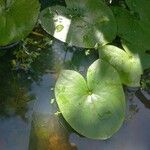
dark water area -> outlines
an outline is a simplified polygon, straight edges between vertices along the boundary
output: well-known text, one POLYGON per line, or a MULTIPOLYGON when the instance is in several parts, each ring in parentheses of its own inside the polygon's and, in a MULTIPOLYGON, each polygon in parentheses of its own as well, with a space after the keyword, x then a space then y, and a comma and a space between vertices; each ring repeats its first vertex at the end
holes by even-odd
POLYGON ((32 65, 30 69, 25 72, 21 70, 12 70, 10 63, 11 57, 10 51, 1 56, 0 63, 0 150, 76 150, 74 149, 83 150, 150 150, 150 96, 147 91, 134 92, 137 90, 125 88, 127 107, 127 112, 125 122, 119 131, 111 138, 105 141, 97 140, 92 140, 81 136, 71 129, 59 113, 57 105, 55 101, 54 90, 55 82, 61 69, 65 68, 77 70, 84 75, 86 72, 87 68, 92 62, 98 58, 97 53, 93 50, 90 51, 82 49, 71 48, 67 47, 62 43, 58 41, 54 41, 53 44, 41 52, 41 54, 38 58, 32 65))

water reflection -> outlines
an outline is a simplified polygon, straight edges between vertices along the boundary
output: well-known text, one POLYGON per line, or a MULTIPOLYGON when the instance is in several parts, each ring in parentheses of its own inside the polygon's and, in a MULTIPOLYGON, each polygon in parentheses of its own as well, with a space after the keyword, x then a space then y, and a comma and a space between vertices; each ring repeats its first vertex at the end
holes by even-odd
POLYGON ((51 63, 52 66, 50 70, 46 72, 45 73, 42 77, 42 79, 38 85, 35 82, 32 86, 32 92, 36 94, 37 99, 34 105, 34 112, 32 118, 32 124, 31 128, 30 137, 29 149, 32 150, 49 150, 47 149, 54 150, 60 150, 64 149, 67 150, 71 150, 76 149, 76 146, 70 143, 69 140, 70 130, 68 126, 64 120, 59 118, 55 115, 58 110, 55 100, 53 103, 52 99, 56 98, 54 96, 54 87, 56 79, 61 69, 66 68, 76 68, 76 70, 81 71, 81 66, 82 66, 82 70, 84 73, 87 68, 89 63, 97 58, 97 54, 93 54, 93 60, 88 58, 90 58, 91 57, 85 55, 85 51, 84 50, 80 51, 78 49, 72 48, 67 47, 66 45, 61 42, 57 41, 54 41, 50 49, 52 50, 50 52, 52 56, 51 63), (75 58, 80 58, 76 60, 75 59, 75 58), (80 67, 79 64, 79 59, 80 61, 80 67), (86 63, 87 59, 88 61, 86 65, 86 63), (82 58, 81 56, 82 53, 82 58))
POLYGON ((70 143, 69 140, 69 133, 68 131, 60 121, 57 116, 48 116, 44 115, 42 116, 41 114, 37 114, 37 116, 34 116, 32 124, 31 132, 30 137, 30 141, 29 150, 75 150, 77 149, 75 145, 70 143), (43 120, 45 119, 42 119, 46 117, 46 121, 43 120))
POLYGON ((29 94, 28 91, 28 85, 22 85, 21 81, 20 83, 21 78, 20 74, 18 74, 15 72, 11 70, 11 66, 9 62, 10 60, 11 59, 6 59, 6 55, 5 57, 0 59, 0 114, 1 118, 16 116, 20 116, 23 120, 26 120, 26 112, 28 111, 28 107, 27 103, 35 98, 34 97, 34 96, 29 94))
POLYGON ((50 73, 46 74, 42 77, 42 80, 38 86, 35 82, 32 86, 32 91, 36 94, 37 98, 37 99, 34 105, 32 119, 32 123, 30 132, 30 136, 29 149, 32 150, 61 150, 62 148, 67 150, 71 150, 75 149, 75 146, 70 144, 69 141, 69 131, 66 125, 64 124, 62 119, 58 119, 60 118, 55 114, 58 110, 57 106, 55 102, 51 104, 51 99, 55 98, 54 97, 54 92, 52 87, 54 86, 56 77, 55 74, 48 74, 50 73))

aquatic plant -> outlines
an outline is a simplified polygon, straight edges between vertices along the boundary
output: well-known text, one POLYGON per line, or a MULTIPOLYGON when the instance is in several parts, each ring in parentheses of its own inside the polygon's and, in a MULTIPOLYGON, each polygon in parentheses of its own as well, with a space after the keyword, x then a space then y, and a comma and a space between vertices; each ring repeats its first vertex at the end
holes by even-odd
MULTIPOLYGON (((150 4, 149 0, 118 0, 117 2, 104 0, 66 0, 66 6, 53 5, 42 10, 39 17, 39 22, 44 30, 55 38, 65 43, 69 46, 74 46, 80 48, 85 48, 91 50, 97 50, 97 54, 99 54, 99 59, 92 63, 88 69, 86 81, 81 74, 76 71, 70 70, 62 70, 56 82, 55 91, 56 100, 60 110, 66 121, 80 134, 87 137, 95 139, 106 139, 111 137, 116 132, 117 132, 123 123, 125 116, 126 104, 122 84, 132 87, 138 87, 149 85, 149 82, 145 85, 140 81, 144 70, 150 68, 150 16, 149 10, 150 4)), ((32 29, 37 19, 39 10, 39 3, 35 0, 31 2, 25 1, 15 1, 0 1, 0 28, 0 46, 10 44, 25 37, 32 29), (8 20, 8 26, 5 26, 5 21, 8 20), (27 8, 33 10, 29 12, 26 11, 27 8), (21 14, 17 12, 22 12, 21 14)), ((18 52, 18 60, 30 64, 37 58, 37 54, 34 52, 30 58, 27 54, 29 50, 23 49, 18 52), (25 59, 21 60, 23 56, 25 59)))
POLYGON ((113 135, 120 127, 122 125, 125 115, 125 107, 126 107, 124 94, 120 79, 118 74, 116 70, 110 65, 104 61, 97 60, 88 68, 87 75, 87 82, 78 72, 70 70, 64 70, 60 75, 55 87, 55 93, 56 99, 63 116, 67 121, 76 131, 85 136, 90 138, 99 139, 106 139, 113 135))
POLYGON ((40 8, 40 5, 38 0, 31 0, 33 1, 27 0, 0 0, 0 46, 4 46, 10 44, 11 44, 26 37, 32 30, 34 26, 37 21, 38 16, 40 8))
POLYGON ((97 0, 94 1, 90 0, 79 0, 81 1, 66 0, 66 6, 55 6, 49 7, 43 10, 40 15, 40 22, 44 30, 59 40, 68 43, 68 45, 87 48, 94 48, 98 49, 100 60, 95 61, 89 68, 87 72, 87 82, 78 72, 71 70, 62 70, 56 83, 55 90, 56 101, 57 101, 60 111, 66 120, 71 126, 71 127, 84 136, 96 139, 106 139, 110 137, 119 129, 123 122, 125 115, 125 106, 126 108, 125 100, 121 84, 132 87, 140 87, 141 76, 146 68, 150 68, 150 57, 149 53, 150 47, 150 32, 149 28, 150 16, 149 10, 150 4, 147 0, 132 0, 118 1, 116 2, 112 1, 105 3, 107 1, 97 0), (116 37, 120 37, 116 44, 116 37), (141 2, 145 4, 141 6, 141 2), (109 43, 112 45, 107 45, 109 43), (107 4, 109 4, 109 8, 107 4))

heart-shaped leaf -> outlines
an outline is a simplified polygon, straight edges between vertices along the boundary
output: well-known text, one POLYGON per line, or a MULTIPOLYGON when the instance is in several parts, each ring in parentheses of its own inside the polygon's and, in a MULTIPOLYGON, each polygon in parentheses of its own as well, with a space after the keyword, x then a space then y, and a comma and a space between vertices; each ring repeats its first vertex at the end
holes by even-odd
POLYGON ((104 61, 97 60, 90 66, 87 72, 87 80, 86 82, 82 75, 75 71, 69 70, 64 70, 60 75, 56 83, 55 90, 55 94, 57 103, 62 114, 66 120, 71 126, 74 129, 79 133, 87 137, 95 139, 106 139, 112 136, 121 126, 124 120, 125 114, 125 99, 124 94, 119 76, 116 70, 110 65, 104 61))
POLYGON ((110 42, 115 38, 117 29, 116 27, 116 23, 113 14, 107 5, 106 5, 100 0, 95 0, 93 3, 93 0, 66 0, 67 7, 59 6, 54 6, 47 8, 41 12, 40 19, 41 24, 44 29, 50 34, 61 41, 69 43, 71 45, 81 47, 93 48, 97 43, 101 45, 105 45, 105 44, 110 42))
POLYGON ((99 48, 99 51, 100 57, 108 62, 117 69, 118 72, 122 81, 124 84, 132 87, 136 87, 140 86, 140 82, 141 76, 143 72, 142 73, 142 68, 139 56, 138 54, 132 54, 121 49, 117 47, 110 45, 106 45, 104 46, 99 48))
POLYGON ((0 46, 3 46, 17 41, 23 38, 29 34, 34 26, 37 20, 40 7, 39 1, 37 0, 0 0, 0 46))

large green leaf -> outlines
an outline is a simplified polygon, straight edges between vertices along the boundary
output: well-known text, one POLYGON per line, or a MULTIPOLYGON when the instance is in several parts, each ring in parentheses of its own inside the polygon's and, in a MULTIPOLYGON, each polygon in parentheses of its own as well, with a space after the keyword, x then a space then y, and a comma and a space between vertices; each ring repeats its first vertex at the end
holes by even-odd
POLYGON ((117 21, 118 29, 118 35, 122 38, 129 42, 130 42, 135 45, 137 45, 141 47, 146 50, 147 49, 149 49, 150 45, 150 28, 149 30, 150 23, 148 24, 145 22, 139 19, 135 14, 130 14, 132 13, 123 8, 117 7, 113 7, 113 11, 115 15, 117 21))
POLYGON ((139 56, 138 54, 132 54, 121 49, 117 47, 110 45, 106 45, 104 46, 99 48, 99 53, 101 58, 109 62, 115 68, 116 68, 119 74, 123 84, 133 87, 137 87, 140 86, 140 82, 141 76, 143 72, 142 73, 142 68, 139 56))
POLYGON ((41 12, 40 19, 40 21, 42 26, 45 30, 56 38, 64 42, 66 42, 74 46, 92 48, 98 43, 101 45, 103 45, 110 42, 115 38, 116 34, 116 23, 113 14, 107 5, 106 5, 100 0, 95 0, 93 3, 93 0, 66 0, 67 7, 59 6, 54 6, 47 8, 41 12))
POLYGON ((116 70, 110 65, 104 61, 97 60, 90 66, 87 72, 87 83, 85 80, 78 72, 70 70, 64 70, 60 75, 56 83, 55 90, 56 101, 57 101, 59 108, 63 115, 66 120, 71 126, 74 129, 79 133, 87 137, 95 139, 106 139, 112 136, 121 126, 124 120, 125 114, 125 105, 126 107, 125 101, 124 94, 119 76, 116 70))
POLYGON ((38 15, 39 11, 40 5, 38 0, 0 0, 0 46, 3 46, 17 41, 23 38, 29 34, 34 26, 37 20, 38 15))

